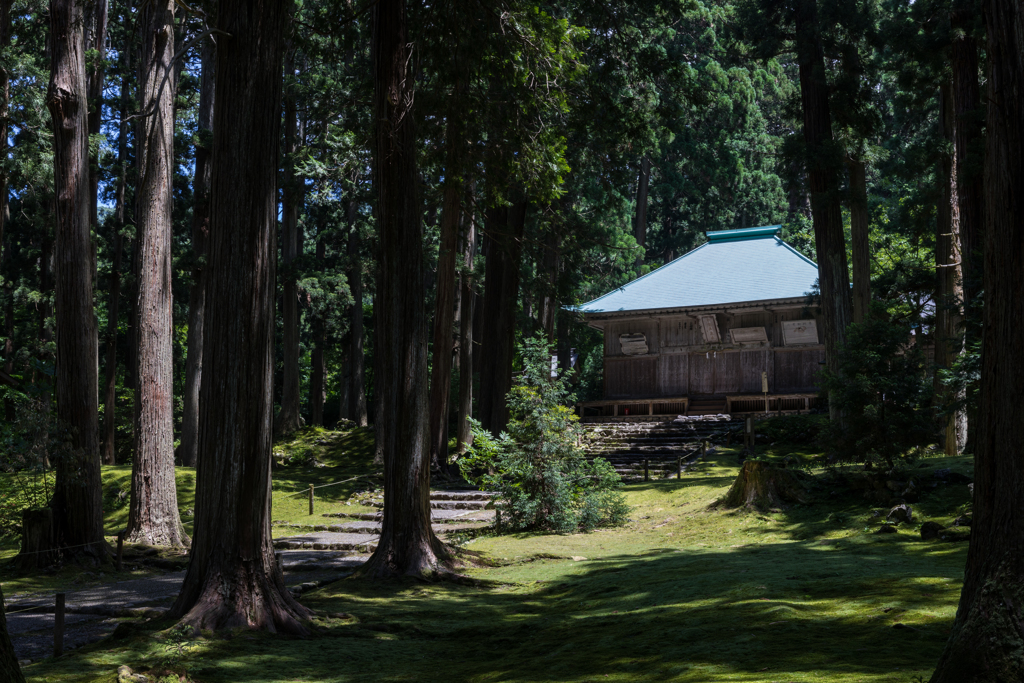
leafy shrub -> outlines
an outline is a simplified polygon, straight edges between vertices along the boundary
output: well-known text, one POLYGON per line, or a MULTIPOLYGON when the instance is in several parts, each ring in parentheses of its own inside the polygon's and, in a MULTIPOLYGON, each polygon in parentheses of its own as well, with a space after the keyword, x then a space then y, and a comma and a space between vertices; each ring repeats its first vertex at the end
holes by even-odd
POLYGON ((510 419, 507 429, 496 440, 474 420, 473 425, 474 440, 466 455, 457 461, 464 477, 498 493, 501 527, 512 531, 545 529, 563 533, 591 530, 600 526, 617 525, 624 522, 629 510, 620 491, 621 480, 608 461, 599 458, 589 461, 582 448, 583 431, 573 410, 564 404, 569 400, 563 378, 551 378, 550 352, 545 339, 540 337, 524 341, 520 348, 524 369, 519 382, 507 395, 510 419))
POLYGON ((877 316, 848 328, 846 340, 840 355, 840 373, 836 376, 824 370, 823 376, 829 399, 843 413, 843 419, 829 424, 824 436, 831 455, 836 461, 881 464, 893 470, 897 465, 912 461, 921 448, 936 441, 936 426, 931 408, 931 388, 926 375, 924 358, 920 348, 910 343, 910 326, 877 316))

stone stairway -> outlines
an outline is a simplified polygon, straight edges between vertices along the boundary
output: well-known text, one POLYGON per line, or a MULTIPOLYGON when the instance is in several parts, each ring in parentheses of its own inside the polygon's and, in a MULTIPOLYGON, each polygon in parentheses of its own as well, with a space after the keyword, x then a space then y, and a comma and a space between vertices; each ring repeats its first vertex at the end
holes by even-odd
MULTIPOLYGON (((321 515, 338 521, 332 523, 294 524, 275 522, 276 527, 286 526, 296 528, 304 533, 274 539, 275 550, 297 550, 330 551, 364 555, 374 552, 381 528, 382 511, 374 512, 332 512, 321 515)), ((493 521, 494 515, 493 503, 494 493, 474 490, 433 490, 430 497, 432 529, 441 537, 447 532, 485 527, 493 521)), ((362 506, 383 509, 383 497, 369 497, 359 501, 362 506)))
POLYGON ((736 431, 741 423, 724 414, 710 414, 701 416, 681 417, 671 421, 589 422, 583 425, 588 435, 587 454, 591 457, 601 457, 609 461, 624 480, 644 479, 644 462, 646 461, 650 478, 667 478, 676 474, 680 459, 684 470, 700 453, 702 442, 723 443, 730 431, 736 431))

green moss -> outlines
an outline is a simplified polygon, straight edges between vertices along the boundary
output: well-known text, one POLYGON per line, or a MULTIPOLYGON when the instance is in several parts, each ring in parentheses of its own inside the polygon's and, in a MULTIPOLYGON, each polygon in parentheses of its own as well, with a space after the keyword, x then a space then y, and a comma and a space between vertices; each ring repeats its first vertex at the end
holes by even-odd
MULTIPOLYGON (((738 469, 735 449, 721 449, 682 479, 628 485, 625 490, 634 514, 626 527, 585 534, 483 536, 467 545, 495 561, 495 566, 465 569, 480 586, 445 583, 339 581, 303 596, 303 601, 324 613, 347 613, 350 618, 319 621, 321 632, 310 640, 249 633, 200 640, 197 653, 203 663, 196 677, 204 683, 292 681, 586 681, 732 681, 907 682, 930 675, 948 635, 959 595, 967 545, 921 541, 914 527, 886 536, 863 530, 873 506, 856 495, 817 489, 818 502, 768 514, 712 511, 708 507, 731 483, 738 469)), ((117 666, 154 667, 162 650, 160 636, 171 623, 160 623, 128 640, 91 646, 59 661, 31 665, 26 672, 30 681, 111 681, 117 666)), ((951 515, 963 497, 955 484, 927 492, 915 508, 923 515, 951 515)), ((970 459, 929 458, 919 472, 943 466, 966 472, 970 459)), ((290 511, 275 493, 275 517, 290 511)), ((304 472, 287 480, 300 485, 304 472)), ((323 505, 343 504, 340 495, 323 505)))

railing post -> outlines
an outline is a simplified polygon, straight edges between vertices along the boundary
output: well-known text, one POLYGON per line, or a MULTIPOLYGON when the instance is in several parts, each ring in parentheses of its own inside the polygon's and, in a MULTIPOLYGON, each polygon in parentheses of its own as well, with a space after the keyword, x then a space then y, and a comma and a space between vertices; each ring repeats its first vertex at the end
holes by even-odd
POLYGON ((314 485, 310 483, 309 487, 308 498, 309 511, 309 515, 314 515, 314 485))
POLYGON ((116 571, 121 573, 123 566, 123 557, 124 531, 120 531, 117 535, 116 564, 116 571))
POLYGON ((678 458, 677 459, 677 479, 681 479, 682 469, 682 458, 680 457, 678 458))
POLYGON ((65 601, 66 597, 65 593, 56 593, 55 598, 54 627, 54 658, 59 657, 63 654, 64 644, 65 616, 65 601))
POLYGON ((649 476, 649 463, 648 459, 645 458, 643 462, 644 462, 644 479, 645 481, 649 481, 650 477, 649 476))

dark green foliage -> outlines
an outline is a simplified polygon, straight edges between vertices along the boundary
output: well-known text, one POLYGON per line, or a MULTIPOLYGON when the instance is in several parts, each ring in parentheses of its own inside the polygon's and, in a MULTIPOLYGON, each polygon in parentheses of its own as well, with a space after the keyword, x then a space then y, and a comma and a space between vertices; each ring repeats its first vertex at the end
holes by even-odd
POLYGON ((589 461, 581 447, 583 434, 573 410, 563 404, 568 399, 564 379, 551 377, 551 352, 542 337, 525 341, 520 347, 524 368, 518 383, 508 394, 510 420, 506 431, 494 440, 478 423, 474 425, 474 442, 468 455, 457 462, 464 476, 499 494, 500 530, 549 530, 562 533, 591 530, 598 527, 624 523, 629 508, 619 490, 621 479, 608 462, 599 458, 589 461))
POLYGON ((891 469, 901 462, 913 461, 920 449, 934 442, 936 437, 935 424, 930 410, 931 390, 923 354, 909 325, 877 316, 849 327, 840 360, 841 373, 837 376, 823 370, 823 381, 832 402, 842 411, 844 418, 841 422, 830 422, 824 438, 833 458, 837 461, 882 464, 891 469))

